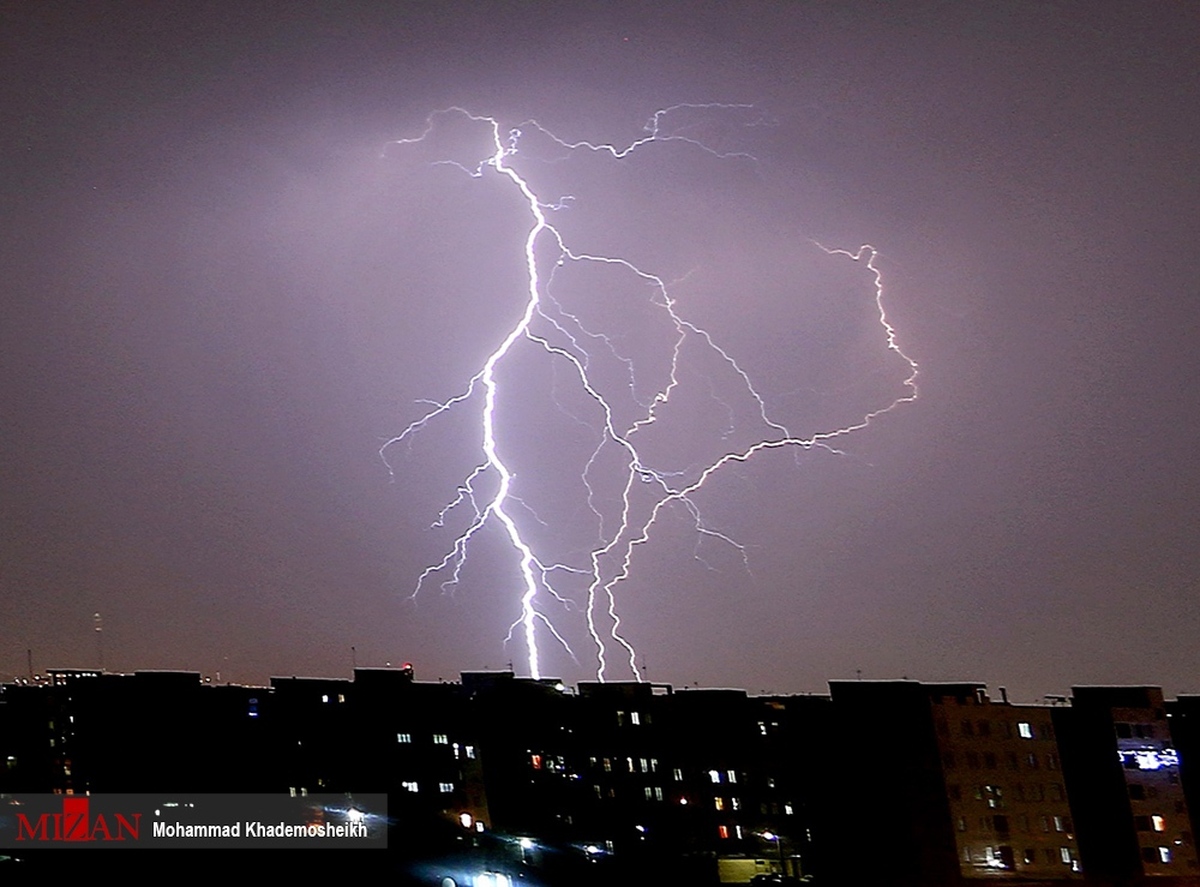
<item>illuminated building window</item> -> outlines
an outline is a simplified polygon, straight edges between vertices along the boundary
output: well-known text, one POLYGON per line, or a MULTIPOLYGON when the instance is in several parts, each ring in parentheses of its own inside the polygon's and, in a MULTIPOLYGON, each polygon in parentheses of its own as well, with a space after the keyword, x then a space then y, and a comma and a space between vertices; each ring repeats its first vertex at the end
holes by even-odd
POLYGON ((794 809, 793 805, 789 802, 784 804, 784 811, 785 815, 794 815, 794 809))
POLYGON ((682 768, 673 768, 673 777, 674 781, 682 781, 683 777, 682 768))
POLYGON ((345 703, 345 695, 343 694, 338 694, 337 700, 338 699, 339 704, 345 703))
POLYGON ((629 773, 635 773, 635 767, 634 760, 631 756, 626 759, 627 763, 627 768, 629 773))
POLYGON ((735 825, 735 832, 736 836, 739 840, 743 838, 743 830, 741 825, 735 825))
POLYGON ((533 769, 538 770, 542 769, 542 756, 534 753, 531 757, 531 764, 533 769))
POLYGON ((736 797, 731 797, 731 806, 732 810, 736 811, 741 809, 741 805, 740 798, 736 797))
POLYGON ((1060 861, 1064 864, 1070 865, 1072 860, 1071 857, 1071 851, 1069 847, 1060 847, 1060 861))
POLYGON ((650 772, 657 773, 658 763, 657 758, 650 758, 650 772))
POLYGON ((965 817, 958 817, 957 825, 958 831, 963 832, 967 831, 967 822, 965 817))
POLYGON ((764 736, 768 734, 767 727, 765 722, 758 722, 758 726, 760 731, 760 734, 764 736))
POLYGON ((321 698, 322 703, 328 703, 329 701, 329 697, 327 694, 323 694, 321 698))
POLYGON ((708 771, 710 781, 714 784, 719 783, 721 779, 721 775, 719 771, 715 770, 708 771))
POLYGON ((621 711, 616 712, 617 723, 619 727, 624 725, 625 717, 625 712, 621 711))
POLYGON ((412 742, 412 738, 411 734, 407 733, 397 733, 397 742, 403 744, 407 744, 412 742))
POLYGON ((1023 853, 1023 862, 1027 865, 1033 865, 1036 861, 1036 851, 1032 848, 1026 848, 1023 853))
POLYGON ((1163 863, 1170 863, 1172 860, 1172 853, 1169 847, 1163 846, 1158 847, 1159 861, 1163 863))
POLYGON ((642 758, 639 760, 640 766, 640 770, 644 773, 649 772, 649 762, 647 758, 642 758))
POLYGON ((729 836, 729 830, 727 826, 723 825, 718 825, 718 834, 719 838, 723 839, 727 839, 729 836))
POLYGON ((1153 831, 1159 832, 1163 832, 1166 830, 1165 819, 1162 815, 1152 815, 1150 818, 1153 831))
POLYGON ((727 779, 729 783, 737 783, 737 778, 736 771, 732 770, 728 770, 726 773, 727 779))
POLYGON ((978 753, 974 751, 968 751, 966 754, 966 761, 969 768, 974 770, 979 769, 980 763, 978 753))
POLYGON ((652 787, 646 786, 644 789, 645 800, 651 800, 653 795, 652 787))
POLYGON ((1062 832, 1066 831, 1063 817, 1057 815, 1053 817, 1054 830, 1057 832, 1062 832))
POLYGON ((607 772, 612 772, 612 764, 611 759, 607 757, 603 759, 603 769, 607 772))
POLYGON ((1020 722, 1017 724, 1018 734, 1021 738, 1028 739, 1033 739, 1034 736, 1032 724, 1028 722, 1020 722))
POLYGON ((454 784, 450 782, 439 782, 439 791, 442 793, 449 793, 454 791, 454 784))
POLYGON ((723 811, 725 808, 725 802, 723 798, 718 796, 719 797, 714 798, 714 808, 719 811, 723 811))
POLYGON ((634 711, 630 713, 630 721, 632 725, 640 725, 641 721, 640 712, 634 711))
POLYGON ((404 781, 401 786, 406 790, 410 792, 418 792, 419 790, 418 783, 415 781, 404 781))
POLYGON ((448 736, 445 734, 433 734, 433 740, 434 744, 447 745, 449 744, 448 736))
POLYGON ((655 786, 654 791, 655 801, 664 801, 664 793, 662 787, 655 786))

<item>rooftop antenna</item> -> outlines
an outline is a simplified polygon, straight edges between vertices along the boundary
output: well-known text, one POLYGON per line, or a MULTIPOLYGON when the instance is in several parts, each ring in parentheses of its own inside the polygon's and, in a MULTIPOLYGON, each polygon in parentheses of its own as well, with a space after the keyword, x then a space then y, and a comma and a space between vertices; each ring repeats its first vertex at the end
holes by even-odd
POLYGON ((97 612, 93 614, 94 631, 96 639, 98 665, 99 671, 104 672, 104 655, 102 625, 102 621, 101 614, 97 612))

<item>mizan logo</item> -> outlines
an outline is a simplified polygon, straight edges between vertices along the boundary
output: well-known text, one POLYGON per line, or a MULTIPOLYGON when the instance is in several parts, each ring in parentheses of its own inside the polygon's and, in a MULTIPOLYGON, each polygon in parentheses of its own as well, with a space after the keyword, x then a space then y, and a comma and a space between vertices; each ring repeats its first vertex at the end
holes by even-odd
POLYGON ((139 840, 141 812, 127 815, 119 813, 111 814, 111 820, 103 814, 90 815, 90 799, 86 797, 67 797, 63 799, 62 813, 41 813, 33 822, 23 813, 17 813, 17 840, 77 842, 139 840))

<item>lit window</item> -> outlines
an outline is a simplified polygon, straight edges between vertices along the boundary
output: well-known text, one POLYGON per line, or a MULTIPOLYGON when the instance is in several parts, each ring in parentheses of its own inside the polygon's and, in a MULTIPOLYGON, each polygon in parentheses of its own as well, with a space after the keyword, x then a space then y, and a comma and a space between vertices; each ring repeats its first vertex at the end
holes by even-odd
POLYGON ((658 762, 656 758, 650 758, 650 772, 657 773, 658 762))
POLYGON ((1071 851, 1069 847, 1060 847, 1060 858, 1063 864, 1071 865, 1071 851))
POLYGON ((743 838, 743 830, 741 825, 735 825, 735 832, 736 836, 739 840, 743 838))
POLYGON ((407 733, 397 733, 397 742, 403 744, 412 743, 412 738, 411 734, 407 733))
POLYGON ((1172 860, 1172 854, 1170 848, 1165 846, 1158 847, 1159 861, 1163 863, 1170 863, 1172 860))
POLYGON ((1019 737, 1026 739, 1034 739, 1032 724, 1028 722, 1019 722, 1017 725, 1019 737))
POLYGON ((439 785, 439 792, 446 793, 453 792, 454 788, 453 783, 449 782, 440 782, 439 785))
POLYGON ((329 697, 327 694, 323 694, 321 698, 322 703, 328 703, 329 701, 329 697))
POLYGON ((627 767, 629 773, 635 773, 635 768, 634 759, 631 757, 627 757, 627 767))
POLYGON ((655 787, 654 790, 655 801, 664 801, 664 793, 662 787, 655 787))
POLYGON ((418 783, 414 781, 404 781, 401 786, 406 790, 410 792, 419 792, 418 783))
POLYGON ((433 734, 433 740, 434 744, 446 745, 449 744, 448 736, 445 734, 433 734))
POLYGON ((673 768, 673 777, 674 781, 682 781, 683 777, 682 768, 673 768))
POLYGON ((641 723, 640 713, 636 711, 630 712, 630 721, 632 725, 640 725, 641 723))
POLYGON ((639 762, 640 764, 641 772, 645 773, 650 771, 649 762, 647 758, 641 758, 639 762))
POLYGON ((729 836, 729 830, 727 826, 723 825, 718 825, 718 834, 721 839, 727 839, 729 836))
POLYGON ((603 769, 607 772, 612 772, 612 766, 611 759, 607 757, 603 759, 603 769))
POLYGON ((1157 832, 1163 832, 1166 830, 1165 819, 1162 815, 1153 815, 1150 817, 1153 830, 1157 832))
POLYGON ((761 735, 765 736, 768 732, 766 724, 763 722, 758 722, 758 725, 761 735))
POLYGON ((645 800, 651 800, 653 795, 652 787, 646 786, 644 789, 645 800))
POLYGON ((534 753, 531 757, 531 764, 533 769, 538 770, 542 769, 542 756, 534 753))
POLYGON ((345 695, 343 694, 338 694, 337 700, 338 699, 339 704, 345 703, 345 695))
POLYGON ((737 778, 736 771, 732 770, 728 770, 726 774, 729 783, 737 783, 737 778))
POLYGON ((476 756, 474 746, 468 744, 465 748, 465 754, 468 759, 475 759, 476 756))
POLYGON ((714 800, 714 808, 719 811, 723 811, 725 808, 725 800, 721 797, 715 797, 714 800))
POLYGON ((740 798, 736 797, 731 797, 731 806, 732 810, 736 811, 741 809, 741 805, 740 798))
POLYGON ((719 771, 715 770, 708 771, 711 782, 715 784, 719 783, 721 779, 721 775, 719 771))
POLYGON ((1057 832, 1061 832, 1065 831, 1064 821, 1062 816, 1057 815, 1053 817, 1054 829, 1057 832))
POLYGON ((785 815, 794 815, 794 806, 790 803, 784 803, 784 809, 785 815))

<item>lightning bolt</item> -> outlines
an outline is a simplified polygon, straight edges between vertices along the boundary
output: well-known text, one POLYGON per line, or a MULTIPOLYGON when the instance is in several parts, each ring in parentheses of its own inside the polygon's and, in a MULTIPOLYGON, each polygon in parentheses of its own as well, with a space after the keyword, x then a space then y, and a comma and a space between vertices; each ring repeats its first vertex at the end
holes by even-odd
MULTIPOLYGON (((443 590, 458 584, 473 539, 489 525, 499 525, 515 558, 520 590, 518 611, 505 641, 521 636, 526 651, 528 672, 535 680, 542 676, 538 642, 541 631, 579 660, 550 615, 550 608, 573 609, 572 599, 555 585, 557 574, 586 577, 587 587, 582 609, 600 680, 604 681, 614 649, 637 681, 642 679, 634 647, 625 636, 617 604, 617 587, 631 576, 634 553, 648 542, 666 510, 682 507, 696 535, 695 558, 704 539, 714 540, 735 550, 746 570, 751 568, 747 546, 706 521, 695 496, 716 475, 735 463, 746 463, 768 449, 823 450, 841 456, 840 440, 869 426, 877 418, 917 399, 918 364, 901 350, 884 306, 884 287, 875 249, 867 244, 853 251, 812 244, 829 256, 864 265, 873 280, 874 300, 885 347, 899 358, 905 373, 895 396, 851 423, 799 436, 773 416, 750 375, 708 330, 685 318, 671 290, 675 285, 619 256, 595 254, 571 247, 550 216, 568 210, 577 202, 570 194, 546 202, 514 166, 525 133, 537 133, 566 156, 587 151, 619 162, 668 142, 730 162, 757 162, 748 152, 721 149, 707 138, 713 115, 733 115, 738 127, 769 125, 771 121, 750 105, 680 104, 656 111, 644 127, 644 135, 624 145, 563 140, 532 119, 506 130, 498 119, 454 107, 431 113, 421 134, 389 143, 385 156, 429 139, 442 121, 457 117, 487 133, 488 152, 472 165, 453 160, 438 160, 472 177, 500 176, 520 199, 528 218, 522 256, 526 277, 522 312, 459 393, 440 401, 423 401, 426 411, 380 447, 380 457, 395 477, 390 451, 447 412, 479 404, 479 458, 458 486, 454 497, 442 508, 432 526, 444 527, 451 514, 467 508, 469 518, 444 555, 421 571, 411 596, 415 599, 436 576, 443 590), (596 432, 598 440, 581 473, 587 508, 596 524, 596 541, 581 563, 561 563, 538 554, 515 516, 518 508, 541 520, 513 490, 515 476, 496 437, 498 369, 519 347, 537 348, 566 371, 601 419, 598 424, 571 416, 596 432), (765 431, 750 445, 729 449, 707 463, 669 467, 654 464, 637 444, 659 420, 680 385, 684 351, 698 345, 733 375, 765 431), (592 267, 616 272, 644 288, 650 305, 664 317, 672 336, 665 377, 650 389, 638 376, 636 359, 624 352, 618 336, 590 328, 579 314, 568 309, 555 294, 556 276, 567 267, 592 267), (630 394, 619 405, 592 368, 599 355, 623 368, 630 394), (622 466, 617 483, 608 487, 618 504, 609 510, 597 485, 601 462, 612 450, 622 466), (637 405, 635 418, 620 420, 627 399, 637 405), (549 273, 543 276, 539 253, 551 256, 549 273), (481 492, 483 479, 495 487, 481 492)), ((721 440, 733 436, 734 409, 713 393, 713 399, 726 409, 729 427, 721 440)))

